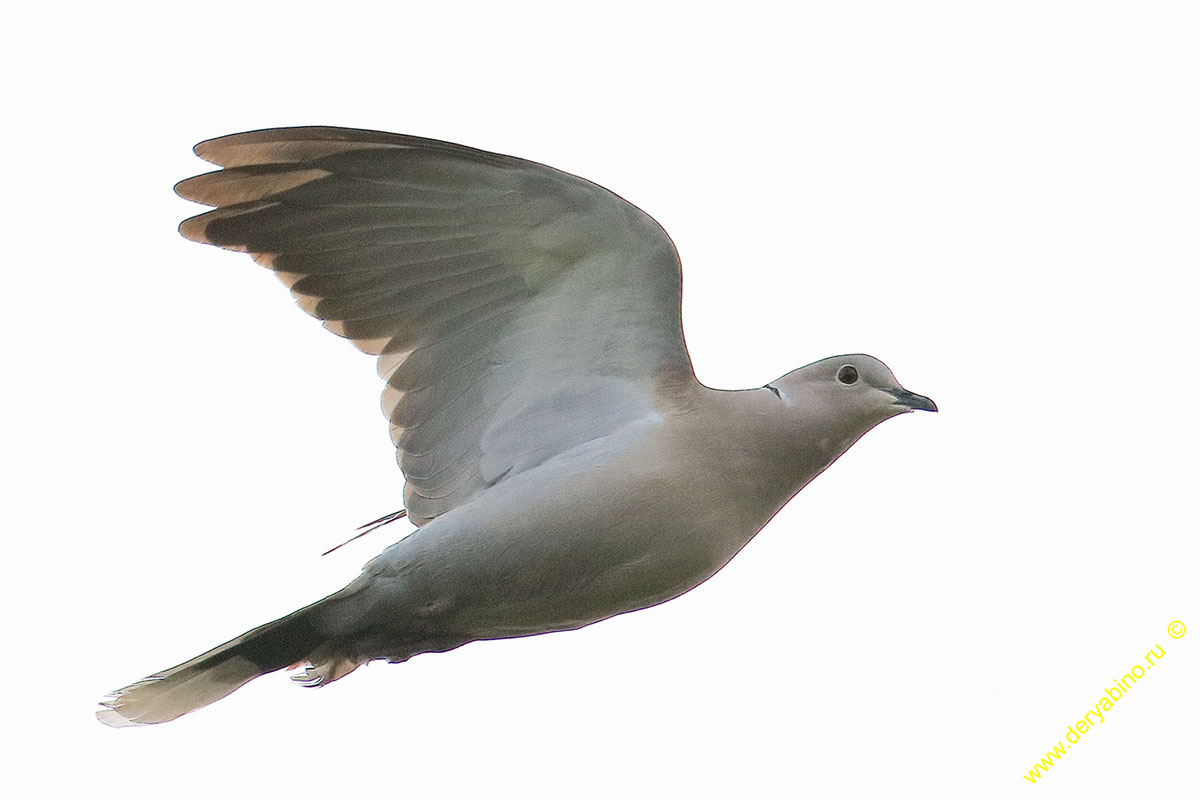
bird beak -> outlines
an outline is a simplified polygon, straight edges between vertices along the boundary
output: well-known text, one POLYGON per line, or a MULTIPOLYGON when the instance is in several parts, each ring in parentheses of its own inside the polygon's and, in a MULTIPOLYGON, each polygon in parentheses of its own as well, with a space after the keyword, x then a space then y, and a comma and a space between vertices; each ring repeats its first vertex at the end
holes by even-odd
POLYGON ((933 412, 938 412, 936 404, 932 399, 909 391, 901 388, 885 390, 890 394, 895 397, 894 405, 901 406, 909 410, 921 410, 933 412))

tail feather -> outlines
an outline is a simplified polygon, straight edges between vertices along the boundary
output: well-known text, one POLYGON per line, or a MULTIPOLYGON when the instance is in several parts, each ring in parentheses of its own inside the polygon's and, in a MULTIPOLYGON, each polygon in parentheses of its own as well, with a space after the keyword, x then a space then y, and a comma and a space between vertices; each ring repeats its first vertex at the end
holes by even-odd
POLYGON ((304 671, 291 676, 292 680, 308 688, 324 686, 348 675, 360 666, 362 662, 349 658, 330 655, 327 659, 318 663, 308 666, 304 671))
POLYGON ((321 645, 322 639, 314 623, 315 604, 259 627, 175 667, 155 674, 112 693, 100 701, 104 708, 97 712, 98 720, 113 727, 153 724, 169 721, 221 699, 255 678, 308 659, 321 645))

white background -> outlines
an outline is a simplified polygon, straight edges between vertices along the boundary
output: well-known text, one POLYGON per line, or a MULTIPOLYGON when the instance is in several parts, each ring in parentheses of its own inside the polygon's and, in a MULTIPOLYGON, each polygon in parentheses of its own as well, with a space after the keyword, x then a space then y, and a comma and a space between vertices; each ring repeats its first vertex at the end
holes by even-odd
POLYGON ((4 437, 5 779, 14 796, 111 797, 1180 797, 1195 791, 1200 701, 1200 593, 1197 588, 1197 215, 1200 210, 1199 25, 1194 3, 1040 2, 633 4, 230 3, 57 5, 7 13, 4 51, 4 437), (804 492, 720 575, 673 603, 567 634, 481 644, 395 666, 374 664, 326 690, 303 691, 276 674, 171 725, 112 731, 91 717, 99 696, 338 588, 406 526, 393 526, 324 559, 317 556, 360 523, 399 507, 401 480, 379 411, 373 362, 299 312, 274 277, 242 256, 184 242, 174 227, 198 208, 173 196, 172 183, 208 168, 188 150, 198 140, 257 127, 330 123, 413 133, 531 158, 595 180, 652 213, 674 237, 685 264, 685 327, 699 378, 717 388, 753 387, 826 354, 866 351, 887 361, 905 386, 936 398, 943 412, 904 416, 875 430, 804 492), (1021 776, 1154 644, 1168 655, 1034 787, 1021 776), (1165 629, 1178 618, 1193 630, 1177 641, 1165 629))

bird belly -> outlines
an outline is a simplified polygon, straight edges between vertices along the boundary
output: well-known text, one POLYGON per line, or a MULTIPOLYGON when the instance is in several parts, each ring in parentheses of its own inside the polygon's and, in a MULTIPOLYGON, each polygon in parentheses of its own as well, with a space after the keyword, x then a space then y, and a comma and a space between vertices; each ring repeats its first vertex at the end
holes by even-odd
POLYGON ((686 485, 675 481, 670 471, 657 475, 638 466, 658 461, 629 453, 597 470, 594 458, 582 472, 568 461, 543 466, 494 487, 479 499, 444 515, 385 551, 367 570, 371 593, 386 600, 374 606, 393 618, 398 632, 418 630, 423 641, 503 638, 578 628, 623 613, 655 605, 686 592, 718 571, 769 518, 774 509, 735 518, 705 499, 711 494, 693 470, 686 485), (537 503, 528 502, 530 487, 536 487, 537 503))

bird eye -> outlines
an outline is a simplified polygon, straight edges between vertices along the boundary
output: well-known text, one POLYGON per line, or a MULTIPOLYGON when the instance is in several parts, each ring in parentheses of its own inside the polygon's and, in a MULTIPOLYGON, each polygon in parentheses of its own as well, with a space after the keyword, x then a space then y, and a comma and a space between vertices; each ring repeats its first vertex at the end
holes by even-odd
POLYGON ((837 376, 837 380, 844 385, 852 385, 858 381, 858 371, 853 365, 843 365, 838 371, 837 376))

